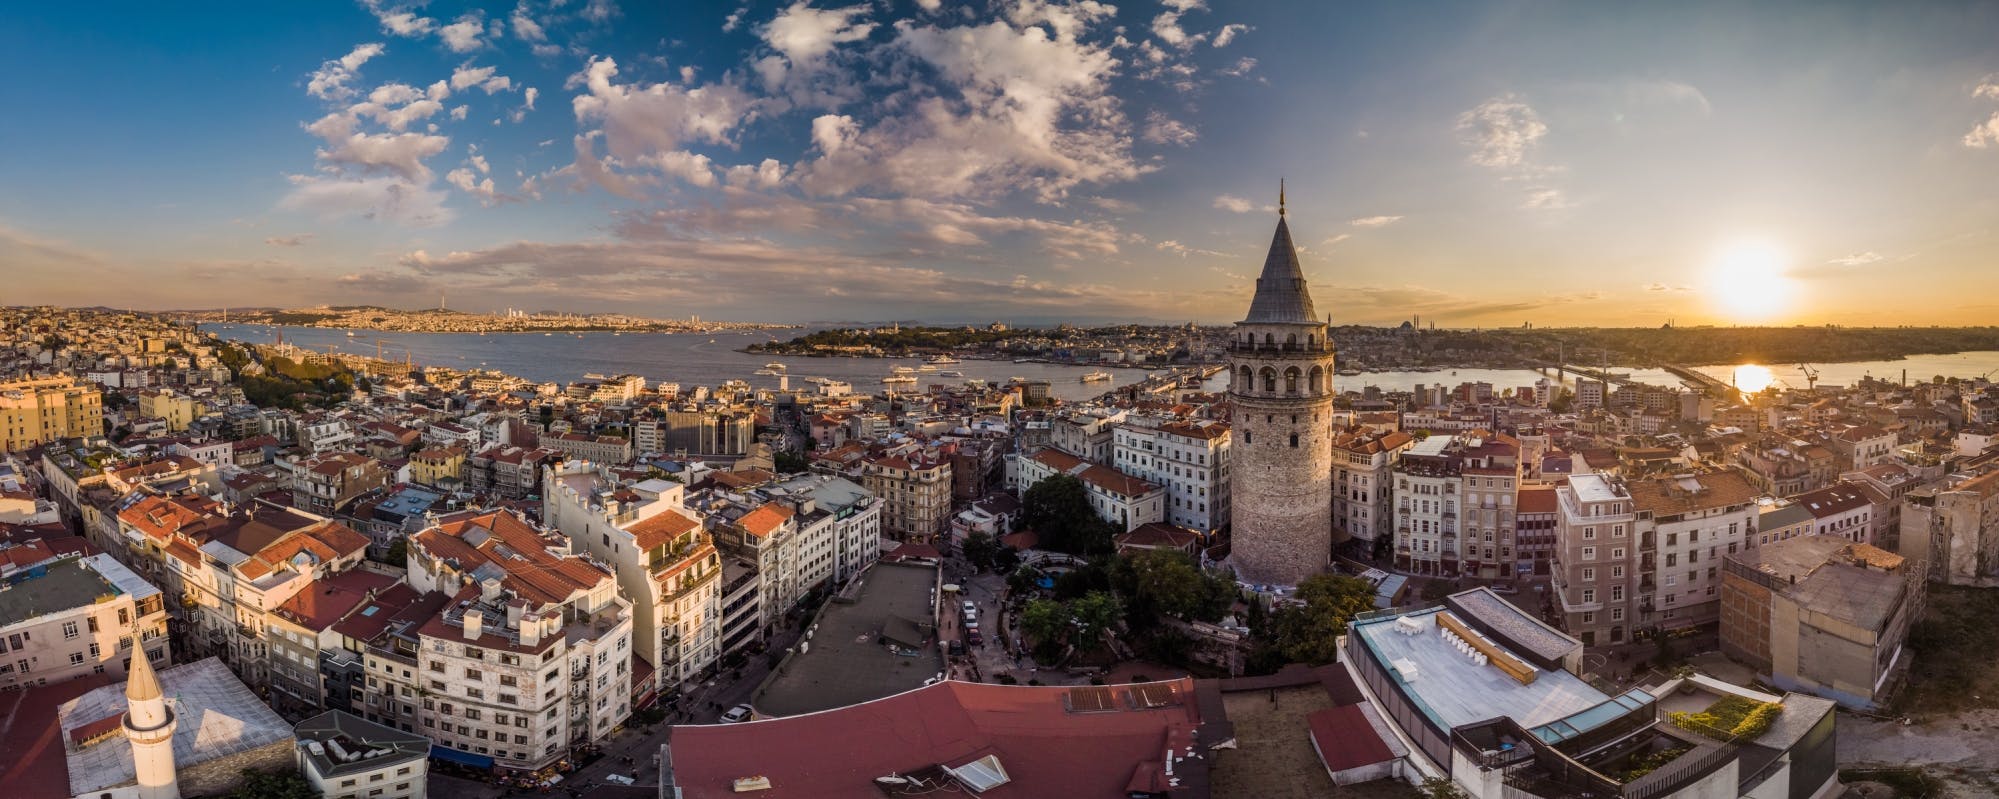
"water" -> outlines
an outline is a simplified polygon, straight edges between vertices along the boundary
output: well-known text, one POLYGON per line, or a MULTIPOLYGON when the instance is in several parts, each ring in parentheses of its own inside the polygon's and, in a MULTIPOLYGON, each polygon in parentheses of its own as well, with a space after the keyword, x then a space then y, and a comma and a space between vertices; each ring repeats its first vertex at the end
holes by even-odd
MULTIPOLYGON (((589 374, 639 374, 651 385, 667 381, 689 386, 712 386, 737 378, 759 388, 778 388, 778 377, 753 374, 770 362, 785 363, 793 389, 812 390, 806 377, 823 377, 852 383, 856 393, 877 393, 894 366, 921 367, 923 358, 823 358, 738 352, 751 344, 794 337, 802 332, 793 330, 663 334, 595 332, 583 333, 389 333, 359 330, 349 339, 344 330, 308 327, 204 324, 200 327, 225 339, 255 344, 275 343, 280 331, 287 342, 309 349, 375 357, 379 338, 381 357, 398 361, 407 352, 417 364, 463 370, 483 369, 507 373, 535 382, 571 382, 589 374)), ((1118 387, 1140 382, 1155 372, 1142 369, 965 359, 961 364, 936 366, 937 371, 960 371, 965 377, 943 377, 934 372, 911 373, 921 382, 902 390, 914 392, 933 384, 956 384, 975 378, 997 383, 1016 377, 1050 380, 1052 394, 1066 400, 1084 400, 1118 387), (1099 369, 1113 375, 1110 381, 1083 383, 1080 376, 1099 369)))

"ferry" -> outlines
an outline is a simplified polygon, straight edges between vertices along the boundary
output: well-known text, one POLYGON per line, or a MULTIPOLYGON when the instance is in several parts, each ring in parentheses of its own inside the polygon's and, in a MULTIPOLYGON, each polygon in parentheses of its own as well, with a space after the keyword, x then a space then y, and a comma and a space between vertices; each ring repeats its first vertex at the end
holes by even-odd
POLYGON ((891 369, 892 374, 899 375, 909 375, 914 374, 917 370, 911 367, 905 366, 896 366, 891 369))
POLYGON ((1086 383, 1108 381, 1112 379, 1112 374, 1102 371, 1093 371, 1082 376, 1081 381, 1086 383))
POLYGON ((895 375, 883 378, 882 383, 885 385, 913 385, 920 382, 914 377, 899 375, 895 375))
POLYGON ((944 377, 961 378, 965 377, 964 372, 953 370, 937 372, 937 376, 944 377))
POLYGON ((926 363, 916 368, 916 372, 936 372, 936 366, 926 363))
POLYGON ((764 369, 780 372, 786 371, 788 368, 786 364, 779 362, 771 362, 764 365, 764 369))
POLYGON ((784 373, 783 372, 765 368, 767 369, 759 369, 754 371, 753 374, 761 376, 778 376, 784 373))
POLYGON ((357 336, 355 332, 350 330, 345 333, 346 337, 353 338, 357 336))
POLYGON ((927 363, 933 365, 954 365, 962 362, 949 354, 940 354, 929 359, 927 363))

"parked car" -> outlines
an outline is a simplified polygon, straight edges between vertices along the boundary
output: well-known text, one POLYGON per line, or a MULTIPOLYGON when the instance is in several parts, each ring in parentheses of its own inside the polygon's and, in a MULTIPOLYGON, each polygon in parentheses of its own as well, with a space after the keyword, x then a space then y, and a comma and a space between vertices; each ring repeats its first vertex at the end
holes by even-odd
POLYGON ((731 708, 722 714, 719 721, 726 724, 750 721, 754 709, 746 703, 731 708))
POLYGON ((951 640, 948 644, 948 651, 951 656, 963 656, 966 652, 966 647, 964 641, 960 640, 951 640))
POLYGON ((983 644, 983 639, 980 633, 977 629, 969 629, 966 636, 966 643, 971 646, 979 646, 983 644))
POLYGON ((972 600, 966 600, 961 603, 961 610, 962 614, 968 617, 973 617, 977 615, 977 606, 972 600))

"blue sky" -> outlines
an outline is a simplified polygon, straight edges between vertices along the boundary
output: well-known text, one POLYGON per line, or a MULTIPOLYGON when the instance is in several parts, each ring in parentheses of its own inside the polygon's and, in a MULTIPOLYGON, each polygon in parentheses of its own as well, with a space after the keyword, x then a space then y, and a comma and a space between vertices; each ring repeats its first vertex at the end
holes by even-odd
POLYGON ((1289 180, 1292 221, 1319 304, 1341 322, 1394 323, 1417 313, 1446 325, 1729 323, 1981 323, 1992 318, 1999 191, 1999 7, 1983 4, 1404 4, 1133 2, 642 3, 590 0, 471 3, 56 4, 8 10, 0 27, 0 219, 0 301, 172 308, 335 303, 541 309, 749 319, 1232 320, 1241 314, 1273 222, 1276 180, 1289 180))

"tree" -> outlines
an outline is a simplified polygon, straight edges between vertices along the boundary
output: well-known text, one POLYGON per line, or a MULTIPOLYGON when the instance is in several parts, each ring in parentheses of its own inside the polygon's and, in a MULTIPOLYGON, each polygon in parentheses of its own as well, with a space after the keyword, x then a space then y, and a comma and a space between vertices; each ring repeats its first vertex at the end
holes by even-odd
POLYGON ((1570 412, 1573 401, 1572 393, 1565 387, 1557 387, 1549 401, 1548 407, 1551 412, 1559 414, 1570 412))
POLYGON ((976 569, 983 570, 992 566, 998 545, 990 534, 975 531, 967 535, 960 547, 961 555, 976 569))
POLYGON ((1030 637, 1044 643, 1060 641, 1069 629, 1072 616, 1062 602, 1046 599, 1036 599, 1028 604, 1021 614, 1020 629, 1030 637))
POLYGON ((1073 620, 1078 637, 1077 644, 1079 649, 1087 650, 1097 648, 1101 641, 1103 633, 1113 627, 1122 613, 1122 605, 1116 594, 1105 591, 1096 591, 1068 603, 1067 611, 1073 620))
POLYGON ((320 794, 295 767, 282 770, 264 771, 245 769, 241 772, 244 778, 243 784, 227 795, 228 799, 318 799, 320 794))
POLYGON ((1468 799, 1468 794, 1461 789, 1450 779, 1446 777, 1430 777, 1423 780, 1420 787, 1420 794, 1427 799, 1468 799))
POLYGON ((785 451, 776 453, 774 457, 774 465, 780 473, 792 474, 807 471, 810 462, 803 454, 785 451))
POLYGON ((179 369, 178 359, 170 357, 164 360, 162 365, 165 370, 170 371, 174 371, 179 369))
POLYGON ((1121 561, 1113 572, 1113 583, 1130 601, 1130 608, 1134 619, 1148 618, 1158 613, 1189 621, 1217 621, 1223 617, 1235 600, 1236 590, 1233 581, 1202 572, 1192 557, 1178 550, 1143 550, 1121 561))
POLYGON ((407 568, 407 555, 408 543, 406 538, 398 538, 389 547, 382 562, 394 566, 407 568))
POLYGON ((1016 594, 1022 594, 1035 589, 1043 575, 1042 571, 1034 566, 1022 564, 1009 571, 1008 583, 1009 589, 1016 594))
POLYGON ((1082 481, 1073 475, 1061 474, 1046 478, 1030 487, 1023 497, 1022 523, 1038 534, 1041 548, 1072 554, 1084 555, 1107 552, 1112 549, 1113 527, 1099 518, 1090 503, 1086 487, 1082 481))
POLYGON ((1302 605, 1287 605, 1270 616, 1271 643, 1287 662, 1299 662, 1319 665, 1332 662, 1338 657, 1338 638, 1345 633, 1347 625, 1359 614, 1373 609, 1374 587, 1366 581, 1342 575, 1320 574, 1308 578, 1299 585, 1294 596, 1302 605))

